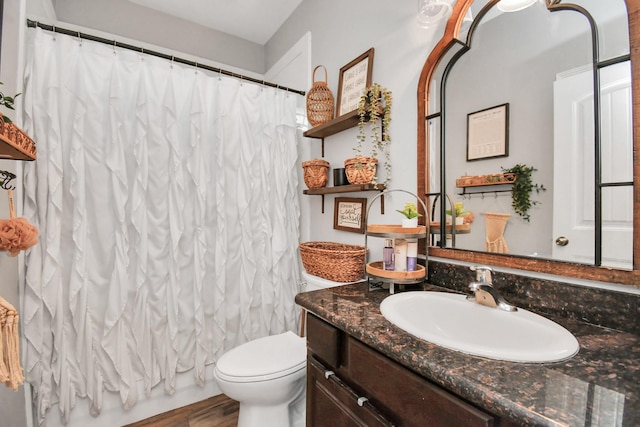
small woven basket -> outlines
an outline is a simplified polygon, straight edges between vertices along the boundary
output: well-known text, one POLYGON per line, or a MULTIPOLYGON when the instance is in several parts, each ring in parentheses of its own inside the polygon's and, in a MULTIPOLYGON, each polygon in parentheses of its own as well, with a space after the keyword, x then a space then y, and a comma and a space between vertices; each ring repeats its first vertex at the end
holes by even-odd
POLYGON ((366 250, 365 246, 344 244, 331 242, 315 241, 303 243, 299 245, 301 257, 305 270, 309 273, 319 277, 338 282, 352 282, 360 280, 364 277, 364 267, 366 250))
POLYGON ((327 85, 327 71, 325 67, 321 65, 319 65, 314 68, 313 75, 313 84, 311 89, 307 92, 306 101, 307 118, 310 124, 315 127, 331 120, 334 118, 334 97, 327 85), (324 81, 315 81, 315 76, 316 70, 321 67, 325 70, 325 77, 324 81))
POLYGON ((304 172, 304 181, 308 188, 311 189, 321 188, 326 186, 329 179, 328 174, 329 164, 327 161, 319 159, 316 159, 304 162, 302 164, 304 172))
POLYGON ((345 160, 345 168, 348 181, 352 184, 369 184, 373 182, 376 174, 378 159, 371 157, 365 157, 362 156, 353 158, 345 160))

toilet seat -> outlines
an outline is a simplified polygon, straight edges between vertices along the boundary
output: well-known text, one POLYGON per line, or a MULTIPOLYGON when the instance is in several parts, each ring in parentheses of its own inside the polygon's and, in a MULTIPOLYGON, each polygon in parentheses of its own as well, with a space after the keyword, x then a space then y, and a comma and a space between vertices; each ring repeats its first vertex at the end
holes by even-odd
POLYGON ((252 382, 267 381, 286 376, 306 368, 306 344, 305 339, 289 331, 282 334, 265 337, 248 342, 237 347, 224 354, 218 362, 215 368, 215 373, 219 379, 231 382, 252 382))

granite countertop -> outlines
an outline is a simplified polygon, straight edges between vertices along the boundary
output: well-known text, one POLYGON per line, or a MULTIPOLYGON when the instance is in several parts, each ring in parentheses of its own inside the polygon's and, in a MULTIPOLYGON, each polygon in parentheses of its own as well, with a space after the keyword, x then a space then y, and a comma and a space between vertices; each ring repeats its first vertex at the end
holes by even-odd
MULTIPOLYGON (((379 303, 390 294, 385 290, 369 291, 366 282, 298 294, 296 301, 299 305, 397 362, 472 403, 493 413, 522 425, 559 426, 640 426, 640 336, 565 319, 550 318, 565 327, 575 335, 580 345, 580 352, 568 361, 539 364, 504 362, 473 356, 447 349, 417 338, 394 326, 380 314, 379 303)), ((425 290, 449 291, 427 284, 425 290)))

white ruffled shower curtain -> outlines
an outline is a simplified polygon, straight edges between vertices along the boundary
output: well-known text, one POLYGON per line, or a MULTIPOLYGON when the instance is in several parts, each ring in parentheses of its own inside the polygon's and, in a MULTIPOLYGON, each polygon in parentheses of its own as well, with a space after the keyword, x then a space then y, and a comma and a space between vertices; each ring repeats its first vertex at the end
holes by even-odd
POLYGON ((93 414, 99 414, 104 391, 118 392, 125 410, 138 401, 136 382, 143 381, 146 392, 161 382, 167 393, 174 391, 176 373, 193 369, 194 382, 205 383, 205 367, 230 348, 257 337, 295 329, 299 317, 293 299, 298 289, 299 267, 297 255, 299 216, 295 109, 298 95, 229 78, 138 53, 38 29, 29 28, 24 95, 25 129, 37 142, 38 160, 25 166, 23 215, 40 230, 40 243, 27 253, 23 315, 25 374, 34 391, 39 422, 44 424, 44 415, 56 402, 65 421, 79 398, 88 398, 93 414))

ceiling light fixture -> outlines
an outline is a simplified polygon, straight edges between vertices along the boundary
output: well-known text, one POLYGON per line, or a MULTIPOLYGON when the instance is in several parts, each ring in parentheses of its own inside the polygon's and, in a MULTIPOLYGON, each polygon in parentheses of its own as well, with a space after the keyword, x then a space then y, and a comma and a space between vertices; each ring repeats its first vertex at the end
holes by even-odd
POLYGON ((503 12, 516 12, 524 9, 534 4, 538 0, 501 0, 497 5, 498 9, 503 12))
POLYGON ((449 1, 445 0, 419 0, 417 19, 420 27, 425 28, 430 28, 442 21, 445 21, 451 15, 452 7, 449 1))

